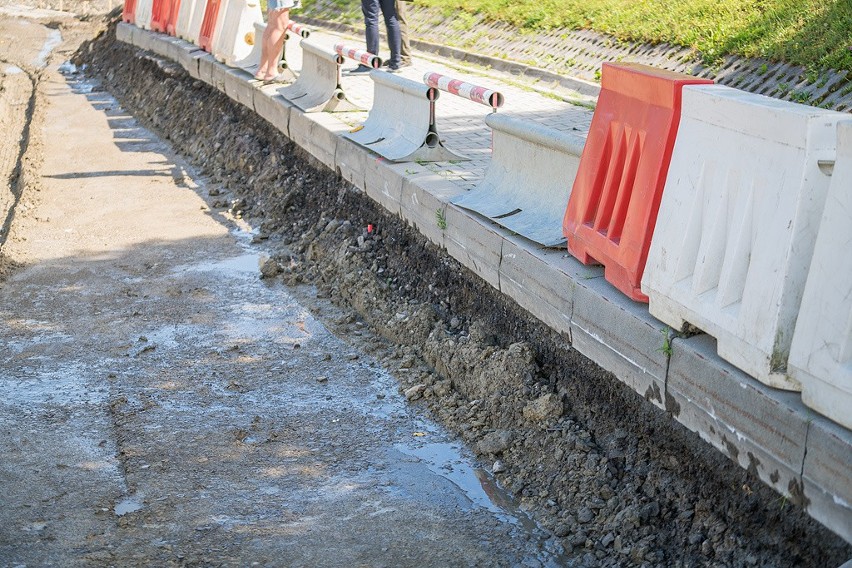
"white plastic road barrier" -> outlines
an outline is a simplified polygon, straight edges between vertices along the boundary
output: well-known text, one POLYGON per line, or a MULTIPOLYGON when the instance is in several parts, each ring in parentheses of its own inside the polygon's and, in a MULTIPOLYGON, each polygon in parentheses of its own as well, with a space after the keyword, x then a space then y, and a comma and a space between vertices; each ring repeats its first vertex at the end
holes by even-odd
POLYGON ((428 86, 442 90, 450 93, 490 107, 495 110, 504 105, 504 96, 500 93, 496 91, 459 80, 434 72, 427 72, 423 78, 424 83, 428 86))
POLYGON ((369 74, 374 83, 374 102, 362 129, 344 136, 394 162, 421 161, 443 161, 468 159, 445 148, 438 134, 435 122, 435 102, 438 96, 438 91, 421 83, 375 69, 369 74))
POLYGON ((566 241, 562 231, 562 222, 585 142, 581 137, 549 128, 529 121, 493 113, 484 119, 492 129, 492 157, 484 178, 476 188, 453 199, 453 203, 481 214, 514 232, 545 246, 559 246, 566 241))
POLYGON ((207 0, 197 0, 196 6, 193 10, 191 19, 189 24, 188 35, 185 39, 197 45, 198 44, 207 4, 207 0))
POLYGON ((303 40, 299 43, 302 48, 302 67, 300 75, 293 85, 279 89, 279 94, 305 112, 318 112, 322 111, 333 112, 360 110, 346 98, 345 94, 340 84, 340 66, 343 61, 343 57, 336 53, 327 51, 320 47, 303 40))
POLYGON ((204 0, 182 0, 179 8, 175 31, 176 36, 182 39, 193 42, 198 38, 191 38, 189 34, 190 26, 195 10, 202 9, 205 5, 204 0))
POLYGON ((153 8, 153 0, 137 0, 135 11, 135 20, 134 22, 136 26, 142 29, 149 30, 151 29, 151 22, 153 14, 152 12, 153 8))
POLYGON ((678 330, 686 321, 716 338, 718 355, 769 386, 800 391, 800 384, 787 375, 786 368, 796 319, 830 180, 824 164, 835 160, 836 122, 848 115, 778 100, 722 86, 684 86, 682 117, 641 288, 649 297, 649 313, 678 330))
POLYGON ((354 60, 365 66, 375 69, 381 68, 382 60, 377 56, 369 52, 360 50, 346 46, 343 44, 336 44, 334 47, 335 52, 344 57, 346 57, 354 60))
POLYGON ((234 67, 236 62, 246 58, 256 43, 260 43, 260 36, 255 37, 255 24, 264 22, 259 0, 229 0, 221 9, 225 11, 219 15, 219 20, 222 24, 221 29, 214 37, 213 44, 213 53, 216 58, 229 66, 234 67))
POLYGON ((848 429, 852 429, 852 255, 849 250, 852 239, 852 121, 844 121, 837 124, 837 155, 827 198, 791 346, 788 369, 793 379, 802 384, 802 399, 805 404, 848 429))
POLYGON ((231 66, 239 68, 253 74, 257 72, 260 62, 262 46, 262 38, 266 28, 266 23, 260 22, 254 22, 253 27, 252 44, 251 49, 244 57, 234 62, 231 66))
POLYGON ((242 0, 220 0, 218 10, 216 13, 216 18, 210 39, 210 45, 208 50, 215 56, 215 46, 218 39, 221 35, 225 24, 226 16, 228 13, 230 4, 234 2, 239 2, 242 0))

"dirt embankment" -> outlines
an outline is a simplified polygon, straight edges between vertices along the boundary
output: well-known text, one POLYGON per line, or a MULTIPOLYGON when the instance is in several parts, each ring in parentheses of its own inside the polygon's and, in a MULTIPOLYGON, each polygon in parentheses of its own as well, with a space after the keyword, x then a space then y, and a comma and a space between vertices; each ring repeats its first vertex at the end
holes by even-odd
POLYGON ((316 162, 260 118, 183 72, 181 68, 117 43, 111 30, 80 50, 75 63, 83 65, 133 114, 231 192, 216 197, 216 206, 232 209, 261 230, 258 236, 279 252, 265 268, 266 276, 315 284, 321 296, 351 306, 372 328, 396 346, 376 355, 393 371, 410 401, 427 405, 442 422, 468 442, 540 523, 561 538, 568 555, 585 565, 833 566, 852 557, 852 548, 656 409, 567 345, 565 341, 470 273, 395 217, 389 216, 366 196, 316 162))

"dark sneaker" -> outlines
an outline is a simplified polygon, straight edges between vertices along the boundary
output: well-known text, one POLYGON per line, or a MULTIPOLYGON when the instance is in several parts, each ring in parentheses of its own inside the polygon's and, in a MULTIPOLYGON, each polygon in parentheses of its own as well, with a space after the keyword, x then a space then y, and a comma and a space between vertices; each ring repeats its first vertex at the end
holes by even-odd
POLYGON ((369 74, 372 70, 373 69, 363 64, 359 64, 358 67, 349 71, 348 74, 352 75, 353 74, 369 74))

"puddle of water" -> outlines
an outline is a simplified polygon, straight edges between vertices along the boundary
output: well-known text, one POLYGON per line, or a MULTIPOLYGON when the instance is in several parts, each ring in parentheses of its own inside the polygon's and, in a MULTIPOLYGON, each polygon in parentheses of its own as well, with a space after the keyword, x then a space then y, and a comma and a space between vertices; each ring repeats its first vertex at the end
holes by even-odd
POLYGON ((133 496, 129 496, 115 504, 114 509, 114 515, 121 516, 141 510, 144 506, 142 502, 144 497, 141 493, 133 496))
POLYGON ((259 266, 260 254, 245 254, 239 256, 217 261, 204 262, 176 267, 173 272, 193 271, 204 272, 224 272, 236 275, 244 275, 246 274, 259 275, 259 266))
POLYGON ((53 49, 62 43, 62 38, 61 33, 55 29, 50 31, 48 38, 42 48, 33 64, 38 68, 43 68, 47 66, 47 59, 53 49))

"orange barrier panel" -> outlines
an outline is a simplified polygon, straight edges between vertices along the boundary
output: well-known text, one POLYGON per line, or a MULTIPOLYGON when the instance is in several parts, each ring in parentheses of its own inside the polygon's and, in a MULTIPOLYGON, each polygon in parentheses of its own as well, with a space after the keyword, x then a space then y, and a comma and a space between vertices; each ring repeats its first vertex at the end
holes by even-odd
POLYGON ((170 8, 166 25, 166 32, 172 36, 176 36, 176 28, 181 2, 181 0, 170 0, 170 8))
POLYGON ((151 30, 159 32, 165 32, 171 5, 171 0, 153 0, 152 9, 152 15, 150 27, 151 30))
POLYGON ((709 80, 637 64, 604 63, 599 98, 563 221, 563 229, 569 252, 584 264, 599 263, 605 265, 605 279, 633 300, 647 302, 647 298, 639 288, 660 203, 680 118, 682 86, 713 83, 709 80))
POLYGON ((122 21, 129 23, 135 23, 135 10, 136 0, 125 0, 122 12, 122 21))
POLYGON ((198 41, 198 46, 202 49, 209 52, 212 52, 213 35, 221 3, 221 0, 207 0, 206 6, 198 41))

